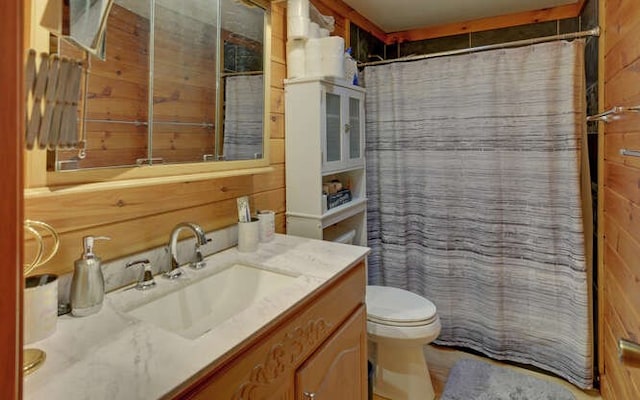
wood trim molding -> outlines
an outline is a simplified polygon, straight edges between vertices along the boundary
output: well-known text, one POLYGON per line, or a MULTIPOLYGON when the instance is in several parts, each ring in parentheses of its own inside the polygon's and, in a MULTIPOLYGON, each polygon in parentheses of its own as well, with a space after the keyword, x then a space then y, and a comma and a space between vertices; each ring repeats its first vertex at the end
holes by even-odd
POLYGON ((0 251, 3 256, 0 305, 0 358, 2 362, 0 369, 0 399, 18 399, 22 397, 22 321, 20 311, 22 307, 22 239, 23 235, 22 186, 22 170, 23 92, 22 58, 23 50, 23 0, 5 0, 0 3, 0 13, 3 17, 3 22, 0 26, 0 53, 4 57, 0 67, 0 85, 5 93, 0 99, 0 128, 3 132, 0 150, 0 169, 2 176, 0 180, 0 219, 3 225, 0 235, 0 251))
MULTIPOLYGON (((604 185, 605 181, 605 123, 598 123, 598 143, 597 180, 598 184, 597 199, 597 216, 605 216, 605 189, 604 185)), ((598 39, 598 44, 600 51, 598 51, 598 113, 604 112, 605 106, 605 68, 606 40, 607 29, 601 29, 601 33, 598 39)), ((597 336, 596 353, 598 356, 598 371, 600 374, 600 382, 603 382, 605 371, 604 347, 605 327, 605 306, 604 301, 598 301, 597 314, 597 336)), ((606 296, 604 284, 605 276, 604 260, 605 244, 604 223, 597 223, 597 258, 596 262, 598 282, 598 295, 601 300, 606 296)), ((604 2, 598 1, 598 22, 600 27, 606 27, 604 2)))
POLYGON ((543 22, 575 17, 579 16, 586 0, 580 0, 574 4, 538 10, 516 13, 462 22, 395 32, 386 35, 385 43, 390 44, 422 40, 441 37, 509 27, 527 24, 543 22))
POLYGON ((387 33, 341 0, 313 0, 315 4, 320 4, 331 10, 336 14, 345 18, 346 39, 348 38, 349 24, 353 23, 388 45, 398 43, 422 40, 447 36, 509 27, 527 24, 551 21, 579 16, 587 0, 578 0, 574 3, 562 6, 485 18, 462 22, 414 29, 410 30, 387 33))

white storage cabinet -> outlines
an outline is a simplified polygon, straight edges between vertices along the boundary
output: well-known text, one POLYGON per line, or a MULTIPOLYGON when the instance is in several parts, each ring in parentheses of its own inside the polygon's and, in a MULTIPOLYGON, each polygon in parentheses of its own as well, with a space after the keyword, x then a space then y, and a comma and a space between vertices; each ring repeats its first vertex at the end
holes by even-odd
POLYGON ((364 121, 364 89, 341 81, 305 78, 285 81, 286 155, 286 173, 287 233, 311 238, 331 240, 355 229, 354 244, 366 245, 366 200, 364 147, 365 143, 364 121), (336 178, 351 189, 352 201, 327 210, 322 199, 322 184, 336 178))

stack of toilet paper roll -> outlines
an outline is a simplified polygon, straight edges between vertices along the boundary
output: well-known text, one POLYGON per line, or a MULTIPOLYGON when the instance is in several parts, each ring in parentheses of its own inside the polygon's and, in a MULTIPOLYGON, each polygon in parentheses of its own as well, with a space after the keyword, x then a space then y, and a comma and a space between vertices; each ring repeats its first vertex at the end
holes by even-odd
POLYGON ((288 0, 287 5, 287 34, 289 40, 303 39, 307 39, 309 35, 310 22, 309 13, 309 0, 288 0))
POLYGON ((288 37, 287 46, 287 75, 289 79, 309 77, 329 77, 344 78, 344 39, 336 36, 329 36, 329 30, 321 27, 316 23, 309 20, 309 0, 287 0, 287 33, 288 37))

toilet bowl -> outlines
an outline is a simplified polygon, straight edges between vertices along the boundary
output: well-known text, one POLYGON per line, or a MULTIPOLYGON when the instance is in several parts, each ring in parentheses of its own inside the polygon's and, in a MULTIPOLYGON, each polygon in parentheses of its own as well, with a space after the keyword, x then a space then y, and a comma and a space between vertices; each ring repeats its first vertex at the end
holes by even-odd
POLYGON ((369 342, 369 359, 375 363, 374 393, 385 398, 396 400, 433 400, 435 396, 423 350, 424 345, 430 343, 439 335, 441 328, 435 305, 423 297, 405 290, 391 287, 375 286, 367 286, 366 291, 367 319, 367 330, 369 342))

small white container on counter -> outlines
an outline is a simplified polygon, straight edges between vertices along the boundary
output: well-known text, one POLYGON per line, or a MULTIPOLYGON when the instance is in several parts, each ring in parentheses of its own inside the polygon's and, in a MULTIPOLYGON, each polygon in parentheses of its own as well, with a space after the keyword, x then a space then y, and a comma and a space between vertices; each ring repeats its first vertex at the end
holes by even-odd
POLYGON ((247 222, 238 222, 238 251, 243 252, 253 252, 257 250, 260 239, 260 223, 259 219, 255 218, 251 218, 251 221, 247 222))
POLYGON ((29 344, 43 339, 51 335, 56 331, 58 315, 58 280, 56 275, 45 274, 28 277, 25 282, 24 297, 24 344, 29 344))
POLYGON ((275 233, 275 212, 270 210, 264 210, 258 212, 258 218, 260 222, 260 230, 259 234, 260 242, 269 242, 274 239, 275 233))

